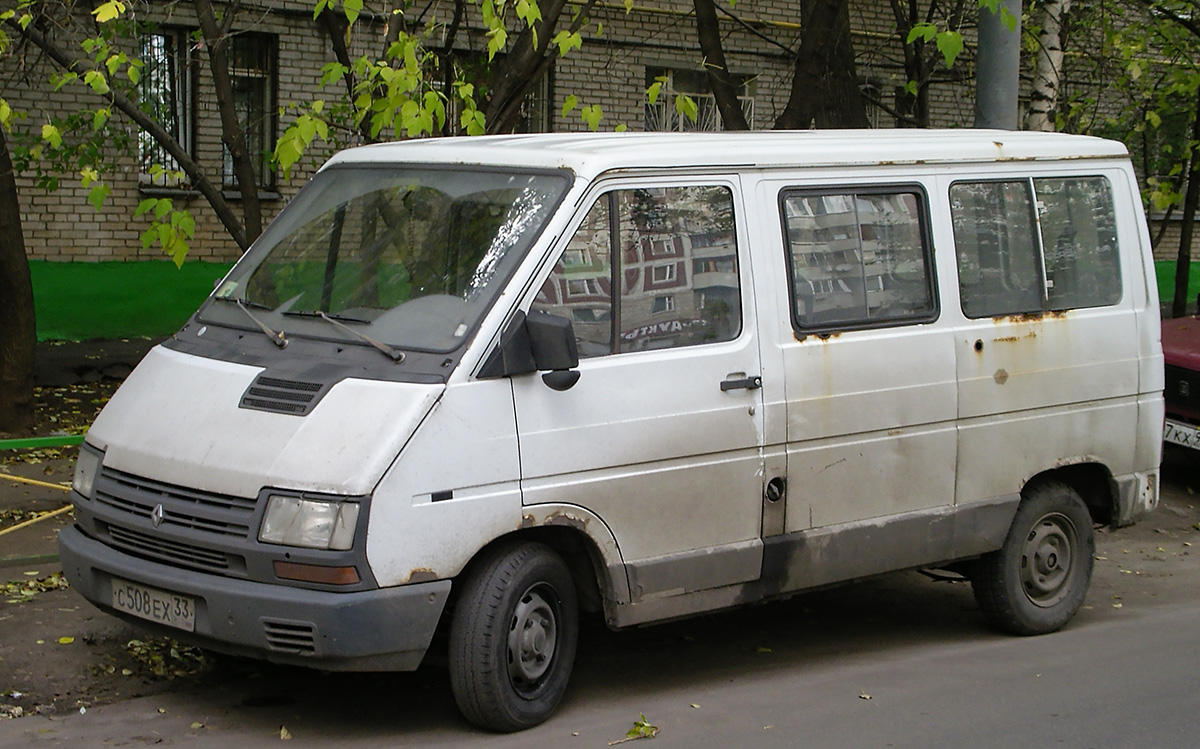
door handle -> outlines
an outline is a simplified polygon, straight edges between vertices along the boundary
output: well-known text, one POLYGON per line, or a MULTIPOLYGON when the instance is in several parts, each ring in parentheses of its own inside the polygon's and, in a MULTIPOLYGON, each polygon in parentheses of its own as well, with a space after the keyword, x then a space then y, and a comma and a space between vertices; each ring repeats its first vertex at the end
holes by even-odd
POLYGON ((762 387, 761 375, 737 379, 728 379, 721 382, 720 386, 721 392, 738 389, 757 389, 762 387))

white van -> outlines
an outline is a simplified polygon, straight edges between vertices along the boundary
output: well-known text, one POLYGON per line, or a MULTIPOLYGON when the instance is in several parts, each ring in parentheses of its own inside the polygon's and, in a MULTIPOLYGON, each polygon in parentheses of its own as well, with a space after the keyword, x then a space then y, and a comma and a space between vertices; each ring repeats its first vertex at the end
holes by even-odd
POLYGON ((217 651, 337 670, 415 670, 438 630, 448 633, 450 674, 457 703, 470 721, 497 731, 519 730, 547 719, 566 690, 582 614, 620 628, 721 609, 898 569, 942 567, 968 575, 985 616, 1003 630, 1030 635, 1060 629, 1083 602, 1093 565, 1093 524, 1124 526, 1156 506, 1164 408, 1158 300, 1135 177, 1122 144, 1082 137, 1002 131, 886 131, 797 133, 548 135, 424 140, 359 148, 336 155, 285 209, 178 334, 150 353, 98 417, 81 452, 75 479, 75 524, 60 534, 61 562, 73 586, 98 607, 217 651))

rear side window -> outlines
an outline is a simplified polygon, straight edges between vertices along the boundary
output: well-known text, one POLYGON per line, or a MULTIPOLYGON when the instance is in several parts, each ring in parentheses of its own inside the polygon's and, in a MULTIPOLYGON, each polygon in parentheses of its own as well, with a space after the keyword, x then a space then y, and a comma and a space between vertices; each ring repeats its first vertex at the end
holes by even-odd
POLYGON ((1105 306, 1117 303, 1122 295, 1114 211, 1109 183, 1104 177, 1080 177, 956 183, 949 188, 963 312, 972 318, 1105 306))
POLYGON ((815 332, 845 328, 877 326, 929 320, 937 314, 923 193, 915 189, 848 191, 790 191, 783 193, 781 203, 789 268, 793 323, 799 330, 815 332))
POLYGON ((741 331, 741 298, 732 192, 724 186, 672 186, 617 190, 602 195, 591 207, 536 297, 533 308, 571 319, 581 358, 733 340, 741 331))

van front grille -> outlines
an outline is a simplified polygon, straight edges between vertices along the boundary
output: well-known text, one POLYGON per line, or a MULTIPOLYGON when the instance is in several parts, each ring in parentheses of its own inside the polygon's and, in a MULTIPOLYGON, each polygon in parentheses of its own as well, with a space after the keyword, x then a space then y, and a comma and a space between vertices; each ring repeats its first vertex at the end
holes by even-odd
POLYGON ((249 386, 242 397, 238 407, 292 415, 305 415, 310 412, 320 398, 324 386, 320 383, 293 380, 267 376, 260 374, 249 386))
POLYGON ((310 623, 275 620, 263 620, 264 633, 268 646, 271 650, 304 655, 313 655, 316 650, 315 640, 316 640, 315 626, 310 623))
MULTIPOLYGON (((147 534, 134 529, 106 523, 109 539, 112 545, 137 556, 148 558, 175 566, 227 575, 238 571, 229 556, 221 552, 147 534)), ((236 567, 244 569, 244 561, 233 560, 239 562, 236 567)))
POLYGON ((248 538, 251 532, 251 522, 258 500, 230 496, 184 488, 136 476, 104 467, 95 485, 94 498, 97 503, 111 509, 110 517, 127 516, 153 522, 157 516, 156 526, 193 530, 236 538, 248 538))

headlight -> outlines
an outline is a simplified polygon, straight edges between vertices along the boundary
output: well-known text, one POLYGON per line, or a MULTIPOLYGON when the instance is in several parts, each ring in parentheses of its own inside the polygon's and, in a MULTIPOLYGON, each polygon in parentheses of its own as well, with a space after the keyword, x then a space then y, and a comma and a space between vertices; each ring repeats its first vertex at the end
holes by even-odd
POLYGON ((72 483, 73 489, 87 499, 91 498, 94 482, 103 461, 103 453, 86 444, 82 444, 76 463, 72 483))
POLYGON ((347 550, 352 547, 358 516, 359 507, 357 503, 312 500, 289 496, 270 495, 258 537, 264 543, 334 550, 347 550))

